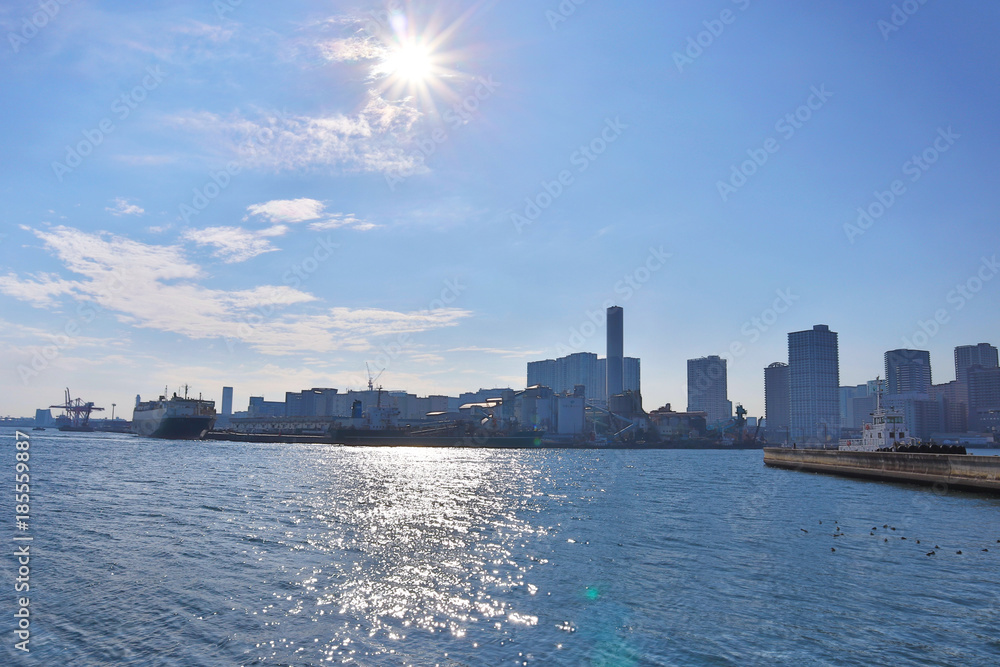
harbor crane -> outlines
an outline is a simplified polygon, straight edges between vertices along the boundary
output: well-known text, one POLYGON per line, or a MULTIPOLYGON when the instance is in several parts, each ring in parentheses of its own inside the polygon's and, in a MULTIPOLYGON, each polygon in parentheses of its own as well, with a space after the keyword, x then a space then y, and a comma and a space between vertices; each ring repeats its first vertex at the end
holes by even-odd
POLYGON ((70 424, 59 428, 62 430, 66 430, 89 431, 94 429, 89 424, 90 415, 92 411, 101 411, 105 408, 95 407, 94 402, 83 402, 81 398, 72 399, 68 386, 65 390, 65 400, 64 404, 51 405, 50 408, 61 408, 66 412, 66 416, 70 419, 70 424))

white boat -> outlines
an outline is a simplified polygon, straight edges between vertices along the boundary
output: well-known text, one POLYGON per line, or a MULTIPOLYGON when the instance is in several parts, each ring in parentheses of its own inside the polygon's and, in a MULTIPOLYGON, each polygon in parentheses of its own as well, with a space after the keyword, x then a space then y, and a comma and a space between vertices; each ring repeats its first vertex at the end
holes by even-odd
POLYGON ((865 422, 861 441, 850 440, 845 444, 839 446, 840 451, 876 451, 895 448, 893 447, 920 445, 919 440, 910 435, 910 430, 904 422, 904 416, 895 409, 887 409, 882 406, 882 399, 881 380, 877 379, 876 409, 872 414, 872 422, 865 422))

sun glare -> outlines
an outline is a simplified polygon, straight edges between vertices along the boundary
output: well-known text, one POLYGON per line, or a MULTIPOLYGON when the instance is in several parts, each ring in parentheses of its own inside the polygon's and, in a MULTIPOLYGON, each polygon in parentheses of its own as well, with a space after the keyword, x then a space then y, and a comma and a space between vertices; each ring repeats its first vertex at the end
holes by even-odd
POLYGON ((432 55, 426 47, 417 43, 409 43, 400 45, 389 53, 384 64, 385 71, 391 76, 402 82, 410 84, 418 84, 425 83, 433 73, 432 55))

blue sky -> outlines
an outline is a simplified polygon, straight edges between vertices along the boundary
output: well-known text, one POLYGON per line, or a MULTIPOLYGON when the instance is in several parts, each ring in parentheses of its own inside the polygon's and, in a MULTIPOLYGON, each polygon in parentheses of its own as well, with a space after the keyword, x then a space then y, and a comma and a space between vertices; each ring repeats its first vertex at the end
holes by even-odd
POLYGON ((1 414, 26 414, 61 399, 63 387, 109 408, 186 383, 212 399, 231 383, 238 410, 252 394, 274 399, 305 386, 361 387, 366 364, 384 369, 382 384, 425 395, 524 383, 526 361, 577 351, 604 352, 604 330, 587 324, 609 301, 625 307, 625 354, 641 357, 645 408, 685 405, 686 359, 713 354, 730 356, 730 398, 763 415, 763 367, 787 358, 786 333, 825 323, 840 334, 841 383, 859 384, 882 372, 882 352, 911 344, 931 351, 935 382, 952 380, 954 345, 1000 341, 997 324, 998 88, 1000 6, 979 3, 805 2, 779 6, 760 2, 389 2, 78 2, 7 2, 0 9, 0 127, 3 134, 0 258, 1 414), (858 225, 859 207, 874 215, 858 225))

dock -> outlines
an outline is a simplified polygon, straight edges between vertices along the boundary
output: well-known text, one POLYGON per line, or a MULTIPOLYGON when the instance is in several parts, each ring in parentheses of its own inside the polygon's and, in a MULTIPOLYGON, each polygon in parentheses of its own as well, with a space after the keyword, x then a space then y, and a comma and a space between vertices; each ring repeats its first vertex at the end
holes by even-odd
POLYGON ((938 486, 943 485, 948 488, 1000 494, 1000 456, 985 456, 950 454, 822 450, 817 449, 764 448, 764 464, 770 467, 884 481, 901 482, 938 486))

